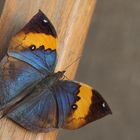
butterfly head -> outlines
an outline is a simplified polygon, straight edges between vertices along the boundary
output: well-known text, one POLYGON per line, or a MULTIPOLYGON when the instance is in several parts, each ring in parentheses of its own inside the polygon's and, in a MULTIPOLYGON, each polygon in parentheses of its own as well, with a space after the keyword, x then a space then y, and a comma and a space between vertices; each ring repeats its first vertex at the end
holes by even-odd
POLYGON ((56 74, 57 79, 61 79, 64 75, 64 73, 67 71, 58 71, 56 74))

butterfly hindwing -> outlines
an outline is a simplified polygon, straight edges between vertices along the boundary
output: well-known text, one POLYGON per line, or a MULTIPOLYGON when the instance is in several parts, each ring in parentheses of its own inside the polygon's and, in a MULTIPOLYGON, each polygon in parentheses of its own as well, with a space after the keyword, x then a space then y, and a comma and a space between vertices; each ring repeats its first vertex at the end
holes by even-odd
POLYGON ((43 132, 47 132, 53 129, 58 127, 57 124, 58 124, 57 117, 57 108, 56 101, 50 89, 37 86, 30 92, 30 96, 26 97, 26 98, 16 105, 10 110, 6 114, 6 116, 14 121, 23 127, 31 131, 43 132))
POLYGON ((41 80, 44 76, 35 69, 31 67, 31 66, 24 62, 8 56, 6 54, 5 56, 2 60, 0 64, 0 109, 4 107, 4 106, 10 102, 13 104, 16 102, 17 102, 17 97, 22 95, 23 92, 24 91, 26 95, 28 92, 28 90, 32 90, 30 89, 41 80))

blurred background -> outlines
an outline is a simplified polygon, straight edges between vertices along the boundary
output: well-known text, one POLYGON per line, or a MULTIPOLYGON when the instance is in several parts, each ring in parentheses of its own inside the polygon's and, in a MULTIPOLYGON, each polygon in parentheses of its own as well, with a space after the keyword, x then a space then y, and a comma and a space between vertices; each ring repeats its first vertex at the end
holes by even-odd
MULTIPOLYGON (((98 0, 97 3, 95 13, 92 19, 91 24, 85 45, 84 53, 83 54, 77 74, 75 79, 89 84, 97 89, 102 95, 106 100, 112 109, 113 115, 110 115, 102 119, 92 123, 78 130, 73 131, 63 130, 61 129, 59 132, 58 140, 123 140, 140 140, 140 87, 140 22, 140 0, 98 0)), ((4 0, 0 0, 0 10, 3 5, 4 0)))
POLYGON ((95 13, 93 18, 91 24, 85 45, 84 51, 77 74, 75 79, 89 84, 96 88, 102 95, 106 100, 110 106, 112 110, 113 114, 106 117, 90 124, 85 127, 75 131, 60 130, 59 136, 58 140, 123 140, 140 140, 140 75, 140 0, 98 0, 97 3, 95 13))

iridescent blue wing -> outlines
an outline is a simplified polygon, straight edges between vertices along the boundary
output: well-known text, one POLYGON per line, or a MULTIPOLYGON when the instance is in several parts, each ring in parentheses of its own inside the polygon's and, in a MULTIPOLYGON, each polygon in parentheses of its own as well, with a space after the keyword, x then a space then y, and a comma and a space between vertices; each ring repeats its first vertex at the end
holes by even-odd
POLYGON ((22 101, 13 107, 9 112, 6 109, 4 113, 5 114, 7 114, 7 117, 11 119, 18 124, 27 129, 31 131, 42 132, 47 132, 57 127, 57 110, 56 101, 54 97, 52 92, 48 89, 39 89, 39 87, 35 87, 30 94, 31 95, 27 97, 22 101))
POLYGON ((23 61, 21 61, 17 59, 10 57, 6 55, 5 56, 2 60, 0 64, 0 110, 6 106, 9 102, 13 104, 26 95, 40 80, 44 78, 44 75, 37 70, 32 67, 32 66, 28 64, 23 61), (24 95, 21 94, 25 93, 24 94, 24 95), (20 98, 17 98, 18 97, 20 98))
POLYGON ((64 82, 59 81, 59 82, 48 88, 44 89, 38 85, 32 91, 29 96, 28 96, 23 100, 12 108, 8 110, 4 110, 3 114, 9 116, 7 117, 11 119, 23 127, 29 130, 34 131, 46 132, 54 128, 62 127, 66 118, 70 111, 73 104, 74 104, 76 97, 76 95, 79 90, 79 85, 76 84, 68 81, 64 81, 64 82))

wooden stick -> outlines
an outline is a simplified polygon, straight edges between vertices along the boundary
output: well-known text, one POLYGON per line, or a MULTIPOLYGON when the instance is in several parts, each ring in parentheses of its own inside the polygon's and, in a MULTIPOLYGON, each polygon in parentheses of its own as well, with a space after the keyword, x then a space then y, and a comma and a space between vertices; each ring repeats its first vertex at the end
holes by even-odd
MULTIPOLYGON (((5 4, 0 20, 0 50, 1 58, 5 53, 7 49, 11 36, 21 29, 29 20, 33 15, 37 13, 40 8, 46 15, 47 15, 54 25, 58 33, 59 47, 58 56, 59 54, 58 63, 55 71, 62 70, 77 58, 81 55, 83 48, 83 44, 85 40, 90 22, 91 17, 93 12, 96 0, 51 0, 53 1, 45 0, 18 0, 5 0, 5 4)), ((0 122, 0 140, 46 140, 55 140, 57 136, 58 131, 54 131, 49 133, 33 133, 29 132, 7 119, 2 119, 0 122)), ((68 69, 66 74, 68 78, 73 79, 78 65, 77 61, 68 69)))

